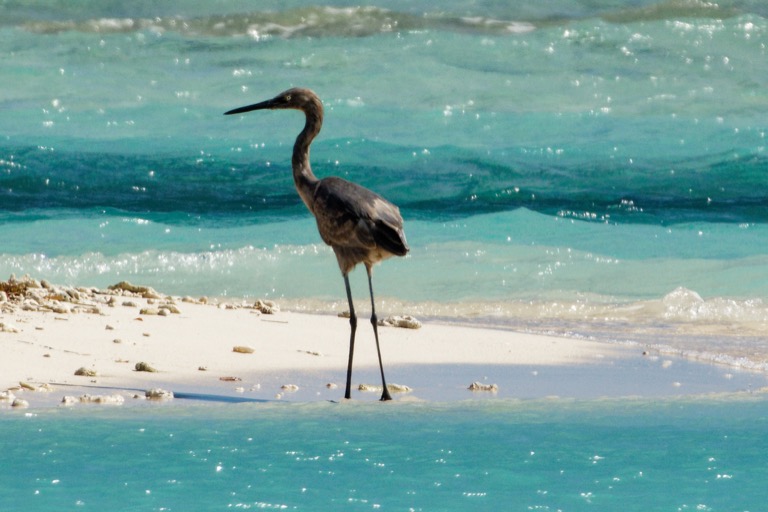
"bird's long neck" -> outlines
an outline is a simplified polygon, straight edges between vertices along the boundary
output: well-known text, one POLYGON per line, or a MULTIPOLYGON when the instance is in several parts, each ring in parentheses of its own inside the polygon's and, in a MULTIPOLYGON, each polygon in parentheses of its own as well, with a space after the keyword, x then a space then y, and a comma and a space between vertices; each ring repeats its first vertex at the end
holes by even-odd
POLYGON ((314 98, 302 108, 306 116, 306 125, 295 141, 292 159, 292 166, 295 185, 300 196, 310 211, 313 211, 314 195, 314 189, 318 181, 312 171, 310 163, 310 145, 321 129, 323 118, 323 109, 319 99, 314 98))

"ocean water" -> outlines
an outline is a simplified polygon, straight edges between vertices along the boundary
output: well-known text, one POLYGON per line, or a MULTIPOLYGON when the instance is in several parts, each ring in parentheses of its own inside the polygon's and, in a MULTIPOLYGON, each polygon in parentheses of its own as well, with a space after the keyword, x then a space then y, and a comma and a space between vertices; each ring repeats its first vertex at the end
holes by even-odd
POLYGON ((0 485, 3 510, 406 510, 520 510, 565 511, 595 510, 754 511, 765 508, 766 454, 768 449, 765 399, 735 401, 642 401, 498 403, 485 401, 459 405, 421 404, 336 404, 158 407, 137 415, 137 409, 64 409, 0 415, 0 432, 4 441, 0 485))

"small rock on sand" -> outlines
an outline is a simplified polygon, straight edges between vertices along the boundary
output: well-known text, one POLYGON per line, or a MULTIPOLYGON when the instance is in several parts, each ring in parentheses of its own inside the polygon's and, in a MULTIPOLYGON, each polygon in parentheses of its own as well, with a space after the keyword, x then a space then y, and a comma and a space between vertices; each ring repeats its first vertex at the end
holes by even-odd
POLYGON ((94 395, 84 394, 79 397, 69 396, 64 396, 61 401, 62 405, 69 406, 75 405, 77 403, 111 404, 112 405, 121 405, 125 402, 123 396, 115 394, 116 395, 94 395))
POLYGON ((79 367, 74 373, 74 375, 79 376, 94 377, 98 375, 97 371, 96 370, 83 367, 79 367))
POLYGON ((234 346, 232 350, 234 352, 247 354, 254 353, 255 349, 251 347, 247 346, 234 346))
POLYGON ((55 389, 47 383, 45 383, 38 385, 23 381, 19 381, 19 388, 25 390, 35 392, 49 392, 55 389))
POLYGON ((15 398, 11 404, 12 407, 17 408, 24 408, 29 407, 29 402, 25 400, 17 398, 15 398))
POLYGON ((108 289, 114 291, 127 292, 135 294, 147 299, 159 299, 162 297, 155 290, 150 287, 133 285, 125 280, 114 285, 108 286, 108 289))
POLYGON ((146 391, 145 395, 147 399, 161 400, 166 399, 170 399, 174 398, 173 392, 161 389, 162 388, 154 388, 146 391))
POLYGON ((135 371, 142 372, 158 372, 155 368, 144 362, 138 362, 135 366, 135 371))
POLYGON ((384 319, 379 321, 379 325, 413 329, 418 329, 422 327, 421 322, 415 318, 409 315, 401 316, 391 315, 384 319))
POLYGON ((259 311, 264 314, 274 314, 280 311, 279 307, 274 301, 268 300, 262 300, 258 299, 254 304, 253 308, 259 311))
POLYGON ((467 388, 472 391, 481 391, 498 392, 498 384, 485 384, 475 381, 467 388))
MULTIPOLYGON (((412 391, 411 387, 404 385, 391 383, 386 386, 390 392, 397 393, 407 393, 412 391)), ((361 384, 357 387, 359 391, 374 392, 382 392, 382 386, 376 385, 365 384, 361 384)))
POLYGON ((0 332, 13 333, 19 333, 20 331, 18 328, 11 324, 7 324, 2 322, 0 322, 0 332))
POLYGON ((181 310, 174 304, 170 303, 167 303, 160 306, 160 312, 165 311, 166 313, 177 314, 181 314, 181 310))
POLYGON ((281 386, 281 389, 285 391, 291 392, 295 392, 299 390, 299 386, 294 384, 286 384, 281 386))

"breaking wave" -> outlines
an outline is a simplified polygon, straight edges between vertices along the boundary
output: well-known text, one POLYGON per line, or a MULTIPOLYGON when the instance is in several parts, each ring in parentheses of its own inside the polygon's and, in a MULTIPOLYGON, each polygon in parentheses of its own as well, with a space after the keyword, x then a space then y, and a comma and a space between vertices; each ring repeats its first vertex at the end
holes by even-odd
POLYGON ((160 15, 152 17, 106 17, 83 19, 42 19, 21 22, 21 27, 27 31, 43 34, 53 34, 71 31, 106 34, 145 31, 159 33, 172 32, 192 37, 206 36, 219 37, 247 37, 257 40, 274 38, 333 37, 367 37, 379 34, 406 31, 440 30, 498 35, 530 32, 538 27, 563 24, 597 14, 602 19, 610 23, 629 23, 675 19, 715 18, 722 19, 737 16, 746 12, 766 14, 760 5, 722 6, 716 3, 702 0, 669 0, 649 5, 591 10, 583 13, 577 10, 554 17, 546 10, 541 12, 534 7, 522 10, 500 6, 484 9, 492 15, 459 15, 447 12, 412 13, 395 11, 372 6, 341 7, 315 6, 282 10, 187 17, 179 15, 160 15), (518 20, 506 19, 510 12, 526 18, 518 20))
POLYGON ((282 11, 270 11, 208 16, 189 19, 177 16, 148 18, 103 18, 80 20, 51 20, 27 22, 22 25, 24 29, 35 33, 50 34, 71 31, 90 33, 118 33, 148 31, 157 33, 174 32, 187 36, 244 37, 260 40, 272 38, 323 37, 366 37, 384 33, 438 29, 499 34, 526 32, 535 29, 531 23, 501 20, 483 17, 449 17, 431 14, 417 15, 373 7, 309 7, 282 11))

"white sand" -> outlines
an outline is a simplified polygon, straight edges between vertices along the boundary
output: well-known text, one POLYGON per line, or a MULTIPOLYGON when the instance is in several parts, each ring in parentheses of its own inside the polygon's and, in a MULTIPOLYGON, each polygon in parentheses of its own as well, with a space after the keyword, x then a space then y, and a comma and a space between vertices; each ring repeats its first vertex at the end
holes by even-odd
MULTIPOLYGON (((124 306, 121 299, 113 306, 100 306, 101 313, 61 313, 17 310, 0 314, 6 333, 0 329, 0 390, 10 389, 33 406, 57 404, 65 395, 116 393, 115 389, 144 390, 155 387, 177 391, 258 399, 303 401, 342 399, 348 353, 349 322, 344 318, 286 312, 267 315, 250 308, 229 309, 225 307, 175 301, 181 313, 164 316, 139 314, 148 301, 131 297, 136 306, 124 306), (20 383, 52 385, 52 392, 19 389, 20 383), (137 362, 144 362, 158 370, 155 374, 134 370, 137 362), (80 367, 96 371, 96 376, 74 376, 80 367), (252 354, 232 351, 235 346, 253 348, 252 354)), ((736 390, 756 385, 735 380, 733 370, 660 357, 642 356, 643 348, 518 333, 513 331, 427 323, 420 329, 378 327, 388 382, 410 386, 411 393, 394 393, 395 399, 455 400, 485 398, 559 396, 591 397, 643 394, 672 394, 736 390), (498 392, 473 392, 466 389, 473 382, 498 385, 498 392), (711 388, 703 389, 698 382, 712 382, 711 388)), ((372 329, 367 319, 361 318, 358 327, 353 384, 380 384, 372 329)), ((355 391, 354 399, 376 400, 380 394, 355 391)), ((125 393, 128 404, 132 393, 125 393)))

